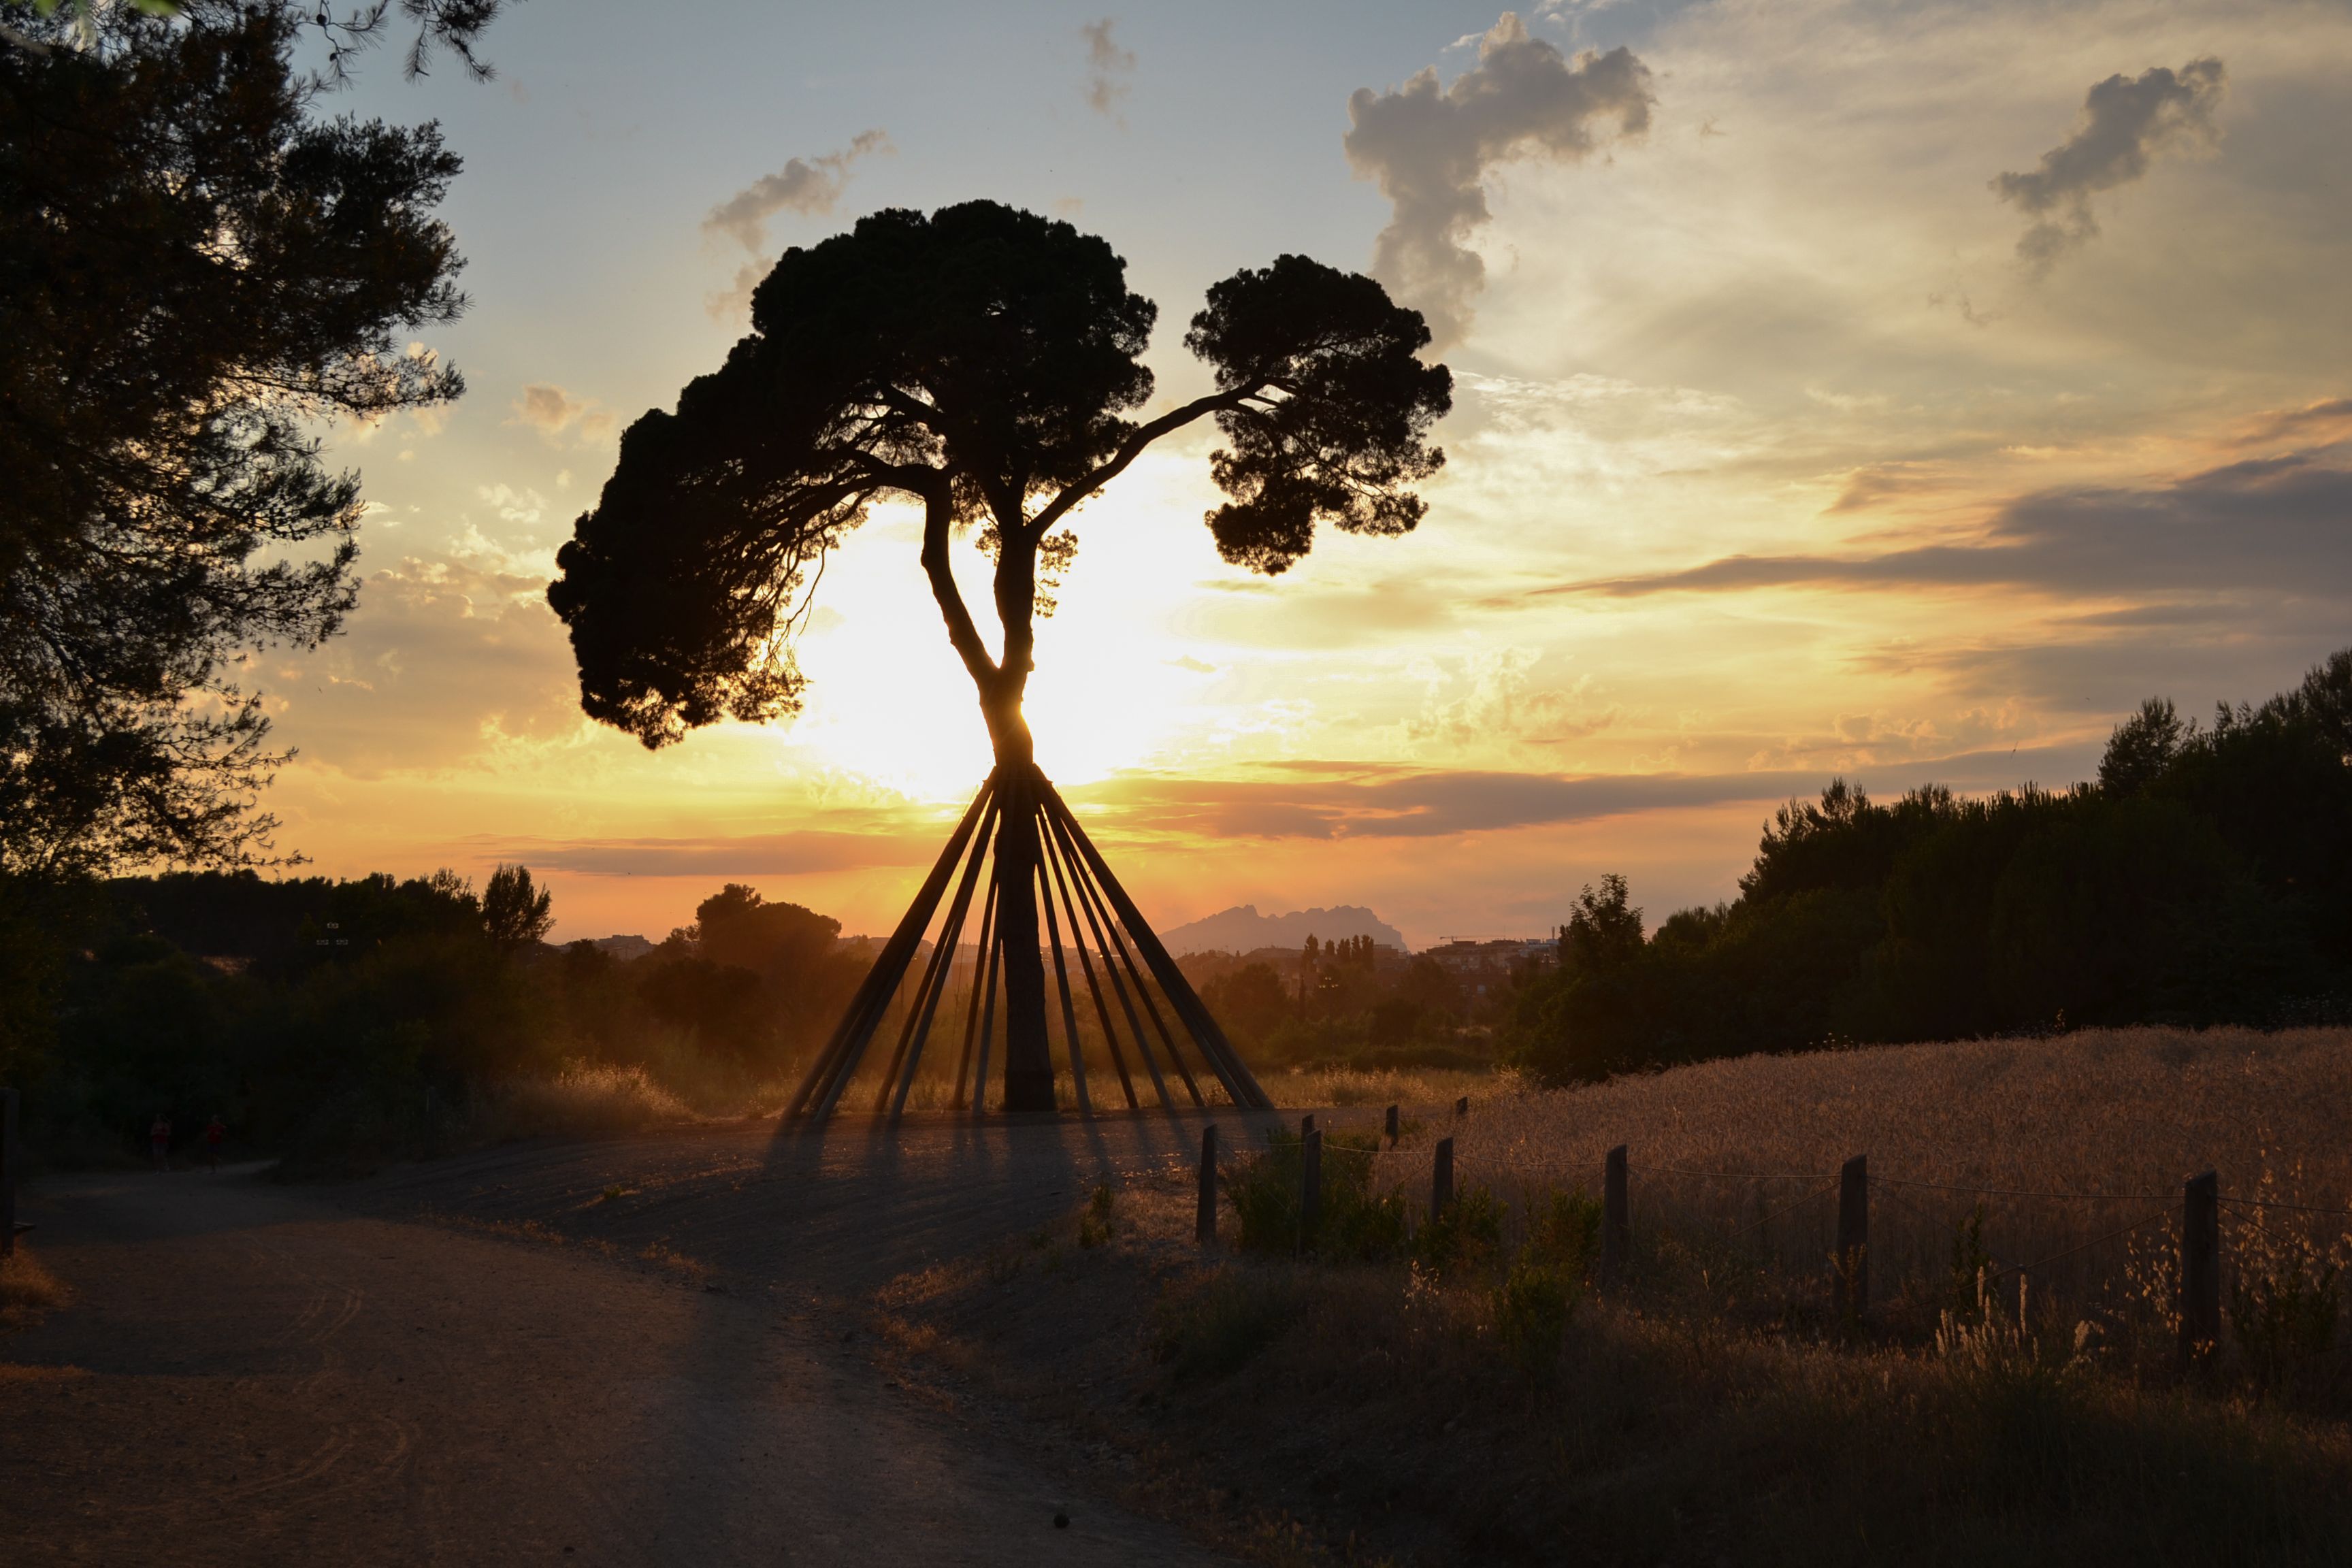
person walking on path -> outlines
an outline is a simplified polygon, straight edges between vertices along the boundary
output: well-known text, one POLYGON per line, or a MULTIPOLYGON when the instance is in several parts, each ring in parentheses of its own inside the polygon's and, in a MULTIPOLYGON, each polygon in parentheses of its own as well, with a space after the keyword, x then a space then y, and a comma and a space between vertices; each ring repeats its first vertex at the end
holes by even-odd
POLYGON ((211 1172, 217 1173, 221 1147, 226 1136, 226 1128, 221 1116, 216 1112, 205 1130, 204 1134, 208 1168, 211 1172))
POLYGON ((159 1111, 150 1130, 151 1148, 154 1169, 159 1172, 169 1171, 168 1159, 172 1131, 171 1123, 163 1113, 159 1111))

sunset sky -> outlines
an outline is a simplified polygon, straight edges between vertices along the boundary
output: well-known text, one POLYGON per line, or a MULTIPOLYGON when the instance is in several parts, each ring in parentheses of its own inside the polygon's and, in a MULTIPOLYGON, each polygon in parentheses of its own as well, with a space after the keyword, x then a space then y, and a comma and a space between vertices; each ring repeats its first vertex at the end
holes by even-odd
MULTIPOLYGON (((1886 795, 1931 780, 1968 792, 2086 778, 2116 717, 2158 692, 2193 709, 2274 691, 2352 636, 2352 13, 2344 4, 1551 4, 1512 16, 1462 4, 791 6, 538 0, 500 19, 488 42, 499 80, 404 82, 387 54, 332 109, 442 124, 467 167, 444 209, 469 258, 467 318, 427 339, 471 384, 454 407, 330 435, 331 456, 365 474, 362 607, 326 649, 257 661, 291 763, 268 797, 289 847, 334 876, 525 861, 554 885, 559 938, 667 930, 725 879, 886 930, 989 763, 980 715, 922 582, 911 515, 880 510, 827 567, 800 652, 809 705, 791 725, 716 728, 657 754, 582 717, 568 646, 542 597, 555 552, 613 468, 619 428, 718 363, 744 327, 742 292, 784 245, 814 242, 874 209, 995 197, 1105 235, 1162 312, 1151 355, 1162 406, 1206 385, 1180 340, 1210 282, 1286 251, 1373 273, 1437 325, 1457 391, 1425 522, 1402 541, 1325 536, 1279 580, 1223 565, 1204 527, 1210 428, 1168 443, 1085 510, 1059 615, 1042 626, 1031 707, 1041 758, 1162 926, 1227 908, 1369 904, 1413 942, 1543 931, 1584 883, 1622 870, 1650 916, 1730 896, 1773 805, 1843 774, 1886 795)), ((958 569, 982 610, 985 561, 967 546, 958 569)))

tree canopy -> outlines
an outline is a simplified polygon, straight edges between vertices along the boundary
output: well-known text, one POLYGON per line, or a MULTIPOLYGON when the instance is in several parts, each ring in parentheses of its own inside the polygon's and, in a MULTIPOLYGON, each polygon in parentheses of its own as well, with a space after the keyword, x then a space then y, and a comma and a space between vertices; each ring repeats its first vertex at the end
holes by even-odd
POLYGON ((1676 912, 1646 938, 1622 877, 1586 890, 1561 934, 1559 968, 1520 994, 1516 1033, 1522 1063, 1540 1078, 1563 1081, 1743 1051, 1808 1048, 1841 1038, 1898 1042, 2091 1025, 2339 1022, 2352 971, 2352 650, 2345 650, 2262 706, 2224 706, 2203 726, 2154 698, 2114 729, 2095 784, 1965 799, 1931 785, 1882 805, 1843 781, 1775 813, 1734 903, 1676 912))
MULTIPOLYGON (((295 45, 311 18, 287 5, 197 0, 163 17, 120 5, 78 14, 8 2, 0 67, 0 870, 69 869, 117 861, 236 862, 266 844, 270 820, 249 810, 274 762, 259 698, 236 680, 237 656, 270 643, 307 647, 333 634, 355 600, 353 533, 362 510, 357 476, 324 468, 312 422, 340 415, 371 419, 456 397, 462 379, 409 335, 459 314, 455 238, 431 211, 459 168, 432 124, 412 129, 313 112, 322 83, 296 70, 295 45)), ((463 47, 494 6, 406 6, 428 34, 463 47)))
POLYGON ((550 601, 570 627, 587 711, 658 747, 725 715, 757 721, 794 710, 803 690, 790 640, 824 555, 884 498, 908 498, 925 508, 923 558, 951 641, 977 685, 1001 756, 1027 756, 1020 714, 1042 584, 1072 551, 1071 515, 1160 437, 1211 416, 1226 439, 1210 466, 1228 500, 1207 517, 1223 556, 1261 573, 1278 574, 1308 552, 1318 523, 1375 535, 1409 531, 1424 511, 1412 488, 1444 462, 1425 436, 1450 404, 1450 374, 1416 358, 1430 338, 1418 314, 1392 304, 1377 283, 1290 255, 1214 285, 1184 342, 1213 371, 1215 390, 1149 419, 1133 418, 1155 389, 1143 355, 1158 308, 1126 287, 1124 262, 1100 237, 994 202, 974 201, 929 214, 887 209, 813 247, 788 250, 752 296, 751 329, 719 369, 687 386, 674 412, 649 411, 625 432, 616 471, 561 554, 550 601), (1005 641, 992 658, 949 573, 949 540, 973 525, 996 556, 994 595, 1005 641))

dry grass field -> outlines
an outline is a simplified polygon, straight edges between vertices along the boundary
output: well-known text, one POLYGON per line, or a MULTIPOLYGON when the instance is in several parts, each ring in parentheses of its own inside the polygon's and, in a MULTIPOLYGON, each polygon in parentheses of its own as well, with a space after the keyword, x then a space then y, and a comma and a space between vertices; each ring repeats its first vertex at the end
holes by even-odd
MULTIPOLYGON (((911 1361, 941 1362, 1120 1450, 1170 1495, 1273 1490, 1257 1555, 1270 1561, 1687 1563, 2322 1563, 2352 1557, 2352 1366, 2340 1332, 2344 1217, 2249 1203, 2340 1205, 2352 1184, 2352 1032, 2129 1031, 1725 1061, 1563 1093, 1496 1087, 1457 1120, 1449 1100, 1408 1104, 1403 1147, 1373 1156, 1370 1194, 1399 1189, 1419 1237, 1370 1263, 1234 1250, 1236 1210, 1225 1205, 1220 1250, 1192 1246, 1192 1181, 1181 1169, 1142 1175, 1014 1246, 904 1277, 883 1297, 887 1321, 911 1361), (2169 1272, 2184 1173, 2221 1172, 2230 1330, 2212 1365, 2184 1378, 2175 1366, 2169 1272), (1599 1186, 1604 1151, 1629 1145, 1635 1234, 1632 1277, 1607 1297, 1540 1270, 1555 1193, 1599 1186), (1865 1151, 1873 1174, 1873 1307, 1858 1320, 1833 1310, 1827 1285, 1832 1177, 1844 1156, 1865 1151), (1504 1200, 1501 1246, 1481 1256, 1424 1246, 1429 1149, 1453 1135, 1462 1182, 1504 1200), (2030 1265, 2027 1316, 2018 1319, 2017 1263, 2030 1265)), ((1366 1112, 1324 1116, 1360 1145, 1366 1112)))
POLYGON ((1626 1145, 1634 1230, 1644 1242, 1728 1264, 1766 1268, 1792 1280, 1822 1275, 1832 1243, 1839 1165, 1856 1152, 1869 1156, 1872 1287, 1882 1299, 1927 1287, 1940 1294, 1953 1276, 1987 1265, 2012 1298, 2020 1272, 2053 1311, 2121 1308, 2121 1295, 2160 1308, 2178 1226, 2183 1177, 2210 1169, 2221 1177, 2225 1256, 2244 1257, 2288 1239, 2336 1257, 2346 1220, 2311 1212, 2352 1206, 2352 1030, 2140 1029, 1728 1059, 1571 1091, 1476 1096, 1470 1117, 1423 1116, 1423 1131, 1379 1161, 1379 1180, 1423 1193, 1432 1141, 1454 1136, 1459 1181, 1486 1184, 1521 1214, 1550 1189, 1600 1191, 1606 1150, 1626 1145))

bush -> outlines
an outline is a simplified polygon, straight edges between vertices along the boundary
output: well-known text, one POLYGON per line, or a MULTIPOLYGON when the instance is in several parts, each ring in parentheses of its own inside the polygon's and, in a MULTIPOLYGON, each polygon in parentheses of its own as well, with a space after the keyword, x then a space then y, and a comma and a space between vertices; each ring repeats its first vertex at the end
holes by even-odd
POLYGON ((1086 1212, 1081 1215, 1077 1238, 1081 1248, 1092 1249, 1107 1244, 1115 1235, 1114 1192, 1106 1183, 1097 1186, 1091 1196, 1086 1212))
POLYGON ((1221 1268, 1159 1302, 1151 1343, 1152 1360, 1168 1367, 1179 1384, 1210 1381, 1239 1370, 1279 1341, 1295 1320, 1297 1304, 1291 1292, 1276 1280, 1221 1268))
POLYGON ((1399 1258, 1406 1248, 1408 1223, 1405 1201, 1400 1189, 1377 1190, 1372 1179, 1373 1159, 1381 1142, 1377 1133, 1325 1133, 1323 1142, 1320 1224, 1317 1236, 1302 1237, 1300 1204, 1303 1174, 1303 1142, 1297 1133, 1279 1130, 1270 1136, 1268 1150, 1229 1167, 1223 1178, 1238 1219, 1238 1245, 1244 1250, 1277 1253, 1309 1250, 1325 1258, 1370 1262, 1399 1258))
POLYGON ((1563 1270, 1572 1280, 1582 1282, 1598 1253, 1603 1214, 1601 1203, 1580 1187, 1569 1192, 1553 1191, 1548 1202, 1533 1217, 1525 1253, 1541 1263, 1563 1270))
POLYGON ((1486 1188, 1473 1184, 1460 1189, 1452 1205, 1430 1216, 1412 1238, 1412 1251, 1416 1261, 1438 1278, 1479 1272, 1492 1266, 1501 1254, 1506 1205, 1486 1188))
POLYGON ((1491 1294, 1498 1341, 1520 1369, 1538 1382, 1548 1381, 1557 1364, 1565 1331, 1582 1291, 1582 1279, 1565 1268, 1544 1260, 1531 1251, 1522 1254, 1491 1294))

